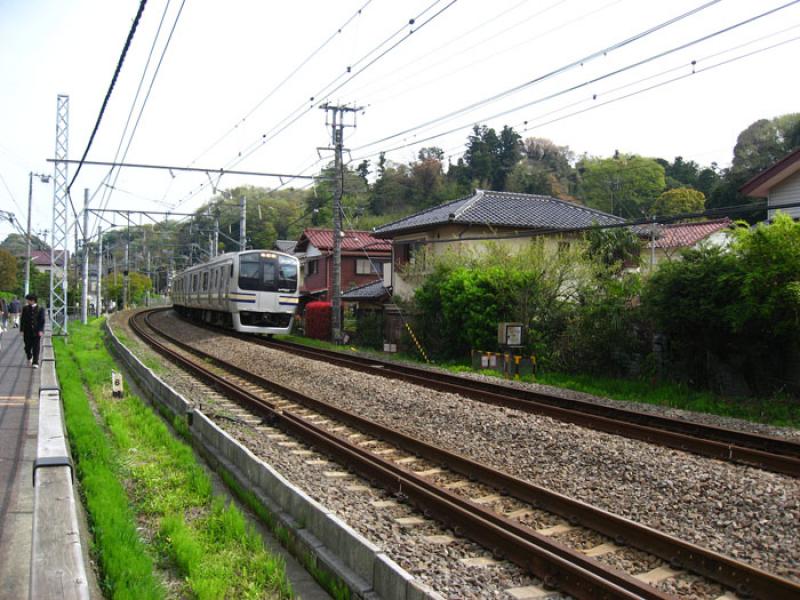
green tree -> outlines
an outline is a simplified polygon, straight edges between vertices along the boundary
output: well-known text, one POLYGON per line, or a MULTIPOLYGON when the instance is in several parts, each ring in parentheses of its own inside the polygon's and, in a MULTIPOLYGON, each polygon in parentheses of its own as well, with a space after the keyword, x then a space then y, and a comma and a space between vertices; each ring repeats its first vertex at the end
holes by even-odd
MULTIPOLYGON (((141 273, 135 272, 129 272, 128 282, 129 297, 128 300, 130 304, 141 304, 144 300, 146 293, 152 290, 152 282, 149 277, 141 273)), ((122 273, 111 274, 103 278, 103 293, 104 297, 115 302, 118 308, 122 308, 123 304, 124 286, 124 277, 122 273)))
POLYGON ((6 250, 0 249, 0 290, 9 291, 15 290, 17 286, 17 260, 13 254, 6 250))
MULTIPOLYGON (((15 256, 21 256, 25 255, 27 246, 26 241, 26 236, 15 233, 10 233, 0 244, 0 248, 8 251, 15 256)), ((49 246, 41 239, 34 234, 31 234, 31 245, 33 250, 44 250, 49 249, 49 246)))
POLYGON ((619 272, 626 266, 639 266, 641 245, 639 238, 633 231, 625 226, 616 228, 596 229, 589 230, 585 236, 587 242, 586 253, 589 258, 603 265, 615 273, 619 272))
MULTIPOLYGON (((747 181, 782 158, 789 153, 800 146, 800 113, 792 113, 769 119, 761 119, 751 124, 739 134, 733 153, 732 165, 722 173, 722 179, 709 198, 708 204, 709 208, 744 205, 757 202, 752 198, 743 196, 739 190, 747 181)), ((747 217, 753 222, 764 219, 764 211, 756 211, 747 217)))
POLYGON ((651 212, 656 215, 663 216, 669 216, 687 213, 703 212, 705 205, 705 197, 702 192, 689 188, 682 187, 668 190, 662 193, 655 201, 652 207, 651 212))
POLYGON ((617 155, 612 158, 591 158, 582 160, 579 169, 582 173, 582 181, 580 187, 580 195, 587 205, 626 218, 638 218, 648 214, 654 200, 665 188, 664 167, 653 159, 632 155, 617 155))

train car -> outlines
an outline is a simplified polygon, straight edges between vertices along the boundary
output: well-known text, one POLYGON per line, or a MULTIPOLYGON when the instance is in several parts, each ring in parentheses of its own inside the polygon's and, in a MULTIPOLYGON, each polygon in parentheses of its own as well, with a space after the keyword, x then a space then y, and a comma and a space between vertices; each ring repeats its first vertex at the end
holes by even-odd
POLYGON ((174 308, 179 314, 214 324, 229 327, 241 332, 265 334, 288 334, 291 330, 294 314, 298 305, 299 287, 299 260, 292 255, 270 250, 253 250, 220 255, 203 264, 191 267, 174 277, 171 294, 174 308))

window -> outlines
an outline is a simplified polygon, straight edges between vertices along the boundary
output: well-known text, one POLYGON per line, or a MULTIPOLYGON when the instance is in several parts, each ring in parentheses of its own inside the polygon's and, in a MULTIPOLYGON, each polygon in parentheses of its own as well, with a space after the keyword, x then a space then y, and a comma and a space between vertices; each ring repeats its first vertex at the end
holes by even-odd
POLYGON ((193 292, 197 292, 198 288, 198 275, 193 273, 192 278, 192 287, 191 291, 193 292))
POLYGON ((374 263, 369 259, 356 259, 356 268, 355 272, 359 275, 368 275, 373 274, 378 272, 378 264, 374 263))
POLYGON ((314 275, 319 273, 319 260, 311 260, 306 263, 306 275, 314 275))
POLYGON ((206 271, 202 273, 202 291, 208 291, 209 287, 209 273, 210 272, 206 271))
POLYGON ((248 290, 265 291, 295 292, 297 288, 297 278, 298 272, 296 259, 279 255, 271 252, 244 254, 240 256, 239 277, 239 288, 248 290))

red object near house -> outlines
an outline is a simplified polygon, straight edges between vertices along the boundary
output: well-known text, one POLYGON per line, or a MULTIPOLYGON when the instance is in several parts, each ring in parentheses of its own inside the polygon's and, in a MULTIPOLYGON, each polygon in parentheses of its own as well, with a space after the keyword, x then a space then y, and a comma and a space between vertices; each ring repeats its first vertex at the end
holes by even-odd
POLYGON ((326 340, 330 340, 332 336, 332 306, 331 302, 319 301, 308 303, 305 308, 305 335, 315 339, 326 340))

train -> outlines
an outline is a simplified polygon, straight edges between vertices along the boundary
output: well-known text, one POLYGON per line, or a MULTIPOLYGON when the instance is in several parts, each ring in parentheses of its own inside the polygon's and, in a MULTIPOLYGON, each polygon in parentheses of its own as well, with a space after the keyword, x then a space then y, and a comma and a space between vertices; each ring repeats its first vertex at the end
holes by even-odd
POLYGON ((193 266, 175 276, 172 283, 171 296, 174 310, 183 316, 243 332, 269 335, 290 333, 294 315, 299 303, 300 265, 298 257, 272 250, 249 250, 240 252, 221 254, 205 263, 193 266))

